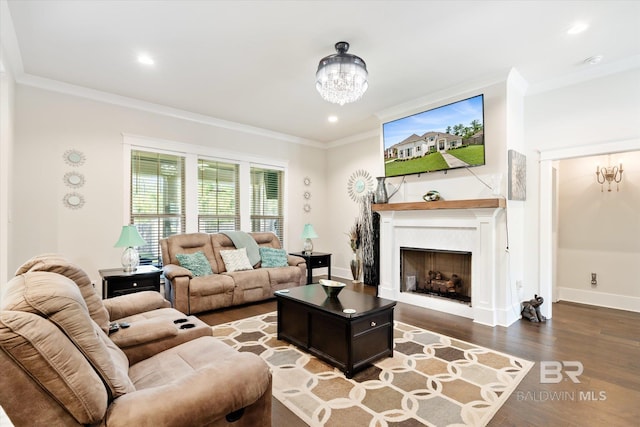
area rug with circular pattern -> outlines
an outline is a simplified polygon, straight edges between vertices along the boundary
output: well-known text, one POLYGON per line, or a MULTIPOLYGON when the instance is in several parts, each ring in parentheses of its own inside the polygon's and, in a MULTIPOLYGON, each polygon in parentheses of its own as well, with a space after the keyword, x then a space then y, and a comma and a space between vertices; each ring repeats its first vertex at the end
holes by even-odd
POLYGON ((487 424, 535 363, 396 321, 394 323, 394 357, 381 359, 348 380, 342 372, 291 344, 277 339, 277 314, 273 312, 212 327, 214 336, 240 351, 252 352, 262 357, 271 368, 273 375, 273 396, 310 426, 354 426, 363 427, 418 426, 483 426, 487 424))

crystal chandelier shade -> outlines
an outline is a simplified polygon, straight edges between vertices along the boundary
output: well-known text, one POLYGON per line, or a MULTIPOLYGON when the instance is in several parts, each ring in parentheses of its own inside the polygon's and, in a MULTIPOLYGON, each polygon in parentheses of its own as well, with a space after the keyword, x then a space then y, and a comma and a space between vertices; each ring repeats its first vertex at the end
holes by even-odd
POLYGON ((322 98, 329 102, 341 105, 359 100, 368 88, 368 74, 365 62, 357 56, 347 53, 350 45, 346 42, 338 42, 335 46, 337 53, 326 57, 320 60, 316 74, 316 87, 322 98))

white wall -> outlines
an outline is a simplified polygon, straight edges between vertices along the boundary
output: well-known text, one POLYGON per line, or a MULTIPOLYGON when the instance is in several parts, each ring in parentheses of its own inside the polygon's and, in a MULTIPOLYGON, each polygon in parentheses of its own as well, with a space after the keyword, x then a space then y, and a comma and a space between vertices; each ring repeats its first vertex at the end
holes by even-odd
POLYGON ((251 154, 252 158, 276 159, 288 163, 287 188, 287 223, 285 227, 286 249, 297 250, 303 245, 300 236, 304 222, 312 222, 320 236, 315 243, 321 248, 327 236, 322 207, 325 203, 325 150, 250 133, 246 133, 78 97, 18 84, 16 92, 15 154, 13 176, 13 187, 16 194, 8 270, 13 271, 24 261, 37 254, 52 252, 61 253, 85 269, 98 285, 99 280, 98 269, 119 267, 121 250, 113 247, 123 224, 124 196, 123 133, 218 148, 226 153, 251 154), (86 184, 76 191, 84 195, 87 204, 81 209, 71 210, 63 206, 62 198, 70 189, 65 186, 62 179, 65 173, 75 169, 85 176, 86 184), (70 149, 80 150, 87 157, 84 165, 73 169, 63 161, 63 153, 70 149), (312 179, 313 210, 307 214, 303 212, 304 175, 312 179))
POLYGON ((560 148, 582 146, 612 141, 620 141, 640 137, 640 128, 637 121, 640 116, 640 68, 626 71, 554 90, 527 96, 525 106, 526 142, 529 147, 542 151, 555 150, 560 148))
MULTIPOLYGON (((611 294, 624 297, 615 305, 622 306, 635 299, 636 309, 640 309, 640 151, 612 155, 608 156, 586 157, 559 161, 559 247, 557 264, 559 293, 561 299, 573 300, 593 304, 613 305, 611 294), (617 165, 621 161, 625 170, 619 193, 613 184, 613 192, 607 192, 608 185, 601 193, 601 186, 595 182, 595 166, 617 165), (598 286, 591 286, 591 272, 597 273, 598 286)), ((625 307, 631 309, 633 305, 629 304, 625 307)))
POLYGON ((379 138, 375 135, 353 143, 338 146, 328 150, 327 157, 326 174, 327 178, 324 184, 327 188, 328 204, 323 210, 329 225, 327 230, 329 247, 317 246, 320 251, 332 252, 332 274, 345 278, 352 278, 349 263, 352 257, 352 253, 347 234, 353 225, 359 213, 359 204, 350 198, 347 189, 348 178, 358 170, 364 170, 371 175, 372 188, 375 189, 377 172, 381 153, 379 149, 379 138))
MULTIPOLYGON (((505 306, 511 303, 512 309, 519 313, 521 301, 533 298, 533 294, 529 295, 524 292, 525 286, 531 283, 535 283, 536 275, 531 273, 526 274, 524 267, 525 263, 525 249, 527 245, 526 232, 527 228, 526 207, 530 200, 531 185, 527 182, 525 200, 507 200, 507 217, 508 239, 507 244, 508 248, 505 254, 506 261, 507 293, 503 296, 507 299, 506 304, 499 300, 500 306, 505 306)), ((505 121, 506 133, 506 158, 510 149, 518 153, 525 155, 528 164, 534 155, 526 149, 524 141, 524 96, 528 84, 514 68, 509 74, 507 81, 506 102, 506 117, 505 121)), ((507 165, 507 172, 503 179, 507 185, 509 181, 508 159, 506 159, 507 165)), ((531 175, 528 171, 529 167, 527 163, 527 181, 531 175)))
MULTIPOLYGON (((14 131, 13 127, 14 113, 14 95, 15 83, 11 72, 2 59, 0 59, 0 283, 5 283, 12 273, 9 271, 8 258, 10 246, 9 242, 10 236, 10 228, 12 191, 10 185, 11 172, 13 167, 11 162, 14 142, 14 131)), ((5 56, 1 53, 0 58, 5 56)))
MULTIPOLYGON (((636 68, 569 86, 529 95, 525 99, 525 144, 529 152, 540 151, 541 164, 528 169, 532 176, 527 185, 542 183, 540 188, 528 193, 533 198, 526 208, 527 218, 539 218, 539 221, 527 221, 527 234, 531 236, 525 257, 525 271, 537 271, 540 277, 538 284, 525 286, 525 291, 540 293, 550 286, 551 279, 549 274, 552 266, 541 256, 552 250, 552 225, 544 226, 549 216, 546 208, 550 206, 552 160, 579 156, 613 147, 617 151, 624 151, 626 147, 637 147, 640 141, 640 128, 637 121, 640 116, 640 69, 636 68), (537 265, 542 259, 542 266, 537 265)), ((629 164, 629 168, 640 166, 629 164)), ((560 224, 558 232, 563 233, 560 224)))

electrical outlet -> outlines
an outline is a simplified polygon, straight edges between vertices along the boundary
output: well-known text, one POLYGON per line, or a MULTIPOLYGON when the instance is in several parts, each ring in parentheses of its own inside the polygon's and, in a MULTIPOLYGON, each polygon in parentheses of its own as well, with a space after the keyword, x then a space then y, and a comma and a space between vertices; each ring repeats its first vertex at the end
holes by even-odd
POLYGON ((591 273, 591 285, 593 286, 597 286, 597 273, 591 273))
POLYGON ((522 289, 523 287, 522 280, 516 280, 516 288, 518 289, 522 289))

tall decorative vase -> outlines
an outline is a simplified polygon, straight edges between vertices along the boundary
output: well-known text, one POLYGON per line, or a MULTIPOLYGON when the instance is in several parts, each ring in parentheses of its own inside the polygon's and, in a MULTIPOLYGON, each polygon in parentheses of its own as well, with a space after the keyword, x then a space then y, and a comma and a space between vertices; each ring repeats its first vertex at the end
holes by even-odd
POLYGON ((377 186, 376 190, 374 194, 374 203, 379 204, 383 204, 388 202, 388 197, 385 182, 386 177, 377 177, 377 186))
POLYGON ((353 252, 353 257, 350 263, 351 270, 353 278, 353 283, 361 283, 360 277, 361 277, 363 269, 363 262, 361 257, 358 251, 353 252))

